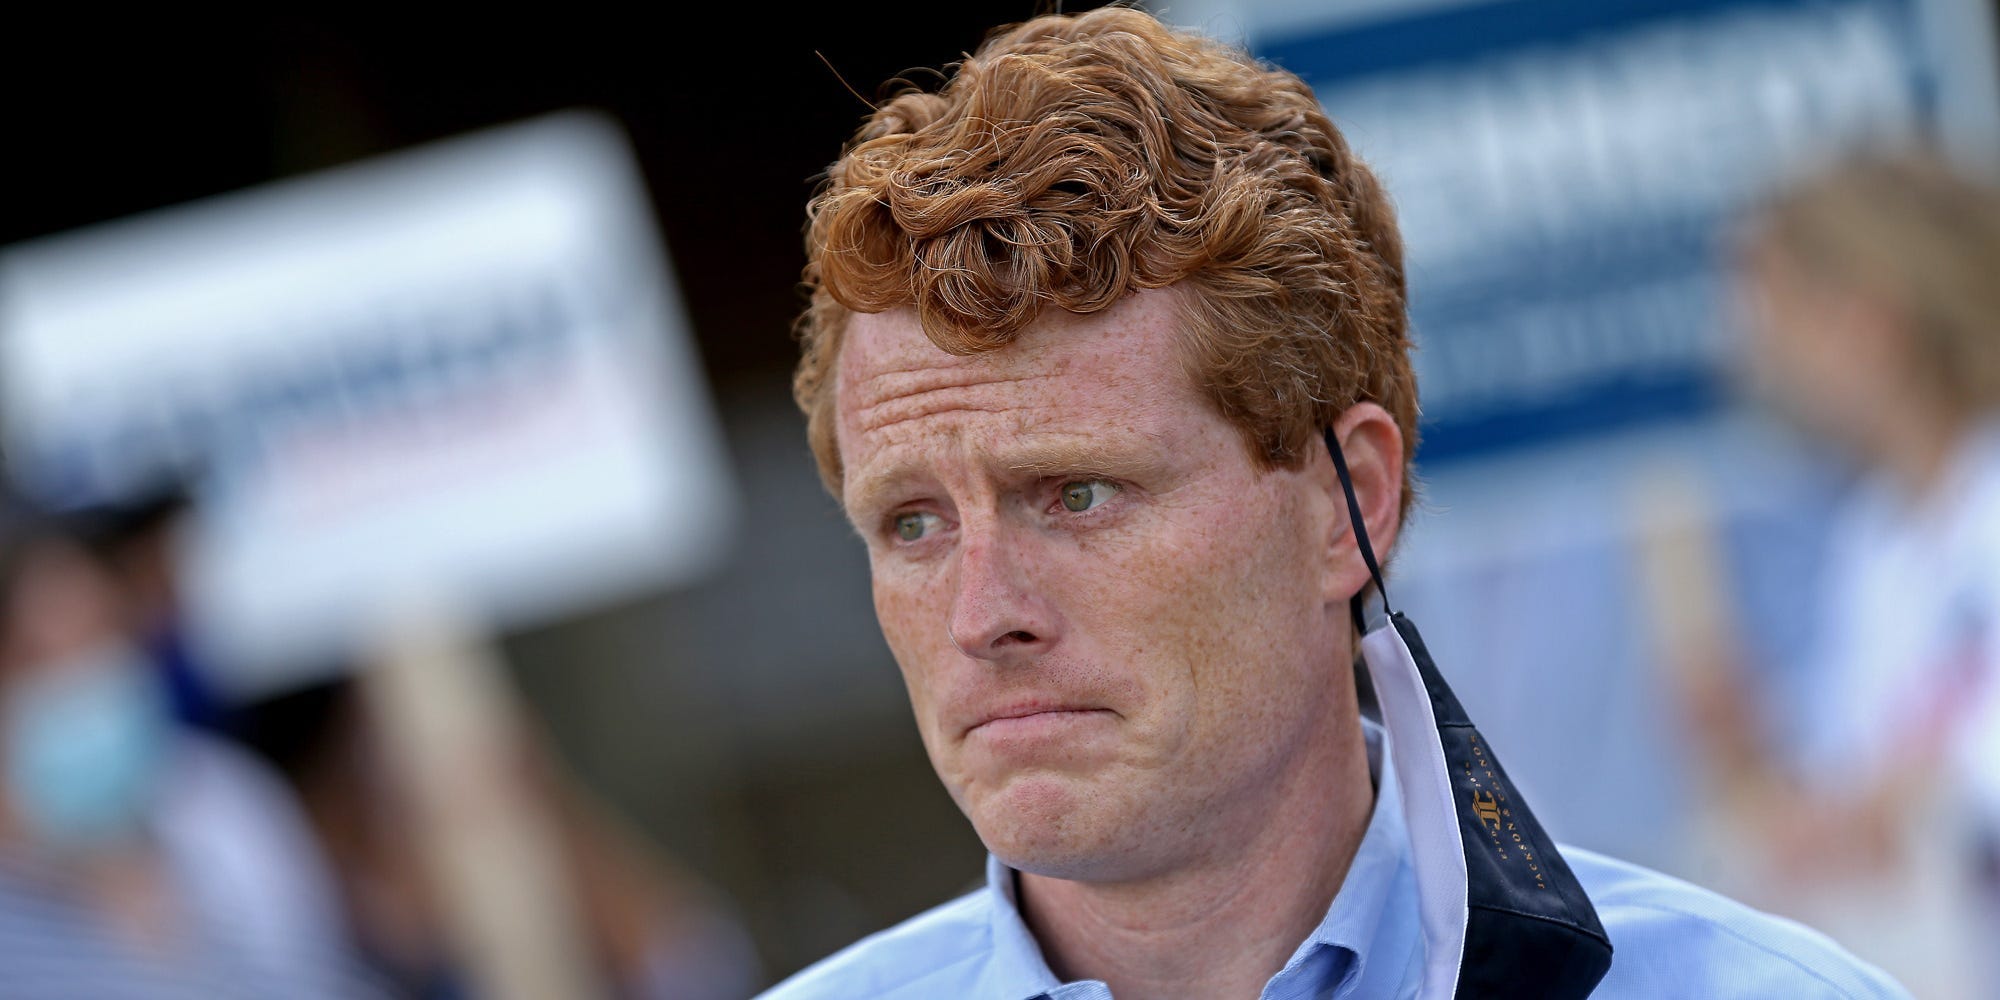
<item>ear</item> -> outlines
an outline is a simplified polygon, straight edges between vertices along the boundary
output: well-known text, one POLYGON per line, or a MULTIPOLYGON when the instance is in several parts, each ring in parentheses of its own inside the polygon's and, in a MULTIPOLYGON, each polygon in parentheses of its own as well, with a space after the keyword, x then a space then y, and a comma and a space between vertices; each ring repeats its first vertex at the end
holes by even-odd
MULTIPOLYGON (((1363 402, 1348 408, 1336 421, 1332 431, 1341 448, 1370 543, 1378 563, 1384 563, 1398 536, 1402 504, 1404 453, 1400 429, 1393 417, 1377 403, 1363 402)), ((1328 491, 1334 516, 1328 519, 1323 597, 1331 604, 1343 605, 1372 581, 1355 533, 1350 529, 1347 503, 1331 458, 1322 444, 1314 449, 1313 479, 1328 491)))

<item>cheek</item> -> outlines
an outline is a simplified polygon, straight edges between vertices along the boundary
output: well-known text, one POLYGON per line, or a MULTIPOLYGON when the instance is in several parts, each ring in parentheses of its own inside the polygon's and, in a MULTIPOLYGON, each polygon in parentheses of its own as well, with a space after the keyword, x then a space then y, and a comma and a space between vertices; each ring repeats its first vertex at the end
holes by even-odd
POLYGON ((1099 584, 1115 581, 1094 616, 1120 648, 1107 651, 1150 666, 1136 681, 1156 692, 1166 688, 1187 719, 1229 715, 1274 698, 1296 696, 1296 684, 1273 684, 1272 674, 1313 640, 1319 569, 1307 556, 1313 545, 1281 494, 1263 494, 1256 503, 1219 503, 1179 512, 1173 525, 1140 537, 1124 548, 1105 546, 1091 562, 1099 584))
POLYGON ((930 673, 952 651, 945 625, 949 613, 948 598, 942 590, 906 571, 873 569, 871 583, 877 618, 885 640, 901 670, 926 741, 930 738, 926 708, 930 703, 930 673))

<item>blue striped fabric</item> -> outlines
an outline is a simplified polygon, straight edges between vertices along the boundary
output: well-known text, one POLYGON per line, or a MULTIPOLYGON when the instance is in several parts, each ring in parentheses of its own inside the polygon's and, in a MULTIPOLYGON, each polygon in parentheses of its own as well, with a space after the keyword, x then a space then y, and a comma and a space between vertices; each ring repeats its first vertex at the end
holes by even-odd
POLYGON ((356 1000, 384 996, 345 945, 331 895, 306 828, 275 779, 240 753, 205 738, 189 738, 177 746, 152 809, 151 854, 167 909, 149 937, 138 928, 116 923, 65 868, 17 845, 0 850, 0 999, 17 1000, 356 1000))

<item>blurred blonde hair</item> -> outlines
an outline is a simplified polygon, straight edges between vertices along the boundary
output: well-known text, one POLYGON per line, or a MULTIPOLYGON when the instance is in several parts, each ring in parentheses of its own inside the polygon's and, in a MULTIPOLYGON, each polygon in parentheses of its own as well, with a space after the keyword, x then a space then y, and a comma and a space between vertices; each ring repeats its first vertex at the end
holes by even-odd
POLYGON ((1858 158, 1823 172, 1781 195, 1766 211, 1754 231, 1754 244, 1776 251, 1811 278, 1882 300, 1908 324, 1919 372, 1963 417, 2000 409, 2000 191, 1974 181, 1925 152, 1858 158))
POLYGON ((1084 314, 1111 306, 1131 290, 1179 285, 1183 358, 1200 386, 1266 467, 1300 464, 1339 414, 1359 400, 1374 400, 1395 416, 1405 440, 1405 475, 1417 442, 1417 397, 1409 359, 1401 241, 1386 194, 1344 141, 1304 82, 1210 39, 1167 29, 1147 13, 1115 6, 1075 16, 1045 16, 996 33, 935 93, 905 92, 878 107, 854 137, 810 204, 805 279, 811 302, 798 324, 803 353, 793 383, 824 482, 838 497, 843 473, 834 432, 832 381, 848 316, 912 305, 926 334, 944 351, 965 355, 1002 348, 1049 305, 1084 314))

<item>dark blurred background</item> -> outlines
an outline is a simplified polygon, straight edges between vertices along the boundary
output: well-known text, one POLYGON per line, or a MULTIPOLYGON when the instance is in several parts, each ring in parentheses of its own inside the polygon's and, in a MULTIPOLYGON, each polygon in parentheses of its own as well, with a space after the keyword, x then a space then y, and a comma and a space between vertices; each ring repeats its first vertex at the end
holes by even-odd
MULTIPOLYGON (((78 18, 14 36, 5 65, 12 197, 0 221, 1 244, 274 180, 549 111, 583 106, 608 111, 629 131, 670 248, 690 248, 676 264, 709 371, 721 381, 786 370, 793 352, 783 333, 795 312, 801 221, 813 180, 857 126, 881 83, 915 67, 938 67, 975 46, 990 28, 1037 14, 1035 3, 971 3, 789 13, 711 8, 685 19, 575 12, 523 19, 258 12, 223 20, 135 15, 110 24, 78 18)), ((1067 11, 1100 4, 1065 3, 1067 11)))
POLYGON ((594 108, 612 115, 627 131, 650 191, 722 419, 745 507, 737 555, 708 585, 625 604, 585 619, 506 638, 507 659, 571 768, 669 852, 734 898, 771 974, 780 974, 946 897, 978 875, 982 850, 926 764, 868 598, 865 555, 818 484, 788 392, 804 207, 817 177, 863 117, 880 84, 915 67, 943 65, 976 46, 988 29, 1038 13, 1026 1, 788 10, 726 5, 680 14, 562 10, 515 17, 253 10, 224 19, 142 14, 81 18, 15 35, 3 61, 10 192, 0 217, 0 245, 300 174, 560 108, 594 108))

